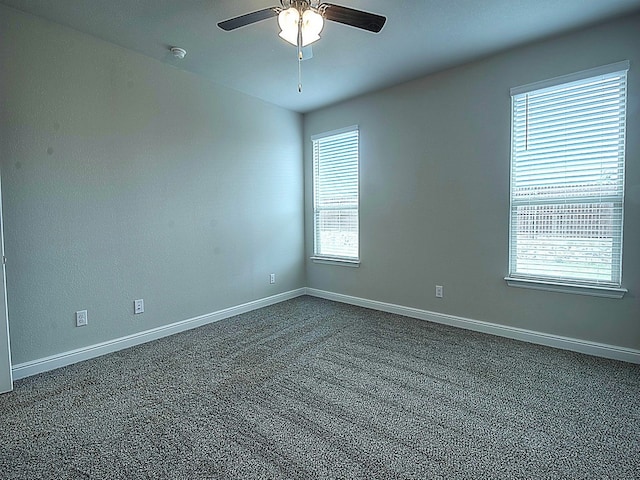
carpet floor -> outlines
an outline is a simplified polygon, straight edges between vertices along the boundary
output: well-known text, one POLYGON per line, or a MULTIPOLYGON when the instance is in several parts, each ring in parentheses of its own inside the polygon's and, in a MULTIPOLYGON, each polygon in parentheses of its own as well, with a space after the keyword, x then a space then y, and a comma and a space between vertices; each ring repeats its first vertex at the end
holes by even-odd
POLYGON ((640 478, 640 366, 543 347, 310 297, 301 297, 203 327, 16 382, 14 393, 0 396, 0 479, 629 479, 640 478))

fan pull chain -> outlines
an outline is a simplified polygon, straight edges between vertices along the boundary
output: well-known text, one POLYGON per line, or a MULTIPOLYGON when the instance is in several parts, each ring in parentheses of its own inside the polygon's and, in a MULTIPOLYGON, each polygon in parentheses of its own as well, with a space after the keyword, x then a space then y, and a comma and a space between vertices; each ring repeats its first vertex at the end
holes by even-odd
POLYGON ((301 93, 302 91, 301 64, 303 56, 302 49, 302 18, 300 18, 298 25, 298 36, 297 40, 298 60, 298 92, 301 93))
POLYGON ((298 52, 298 93, 302 93, 302 52, 298 52))

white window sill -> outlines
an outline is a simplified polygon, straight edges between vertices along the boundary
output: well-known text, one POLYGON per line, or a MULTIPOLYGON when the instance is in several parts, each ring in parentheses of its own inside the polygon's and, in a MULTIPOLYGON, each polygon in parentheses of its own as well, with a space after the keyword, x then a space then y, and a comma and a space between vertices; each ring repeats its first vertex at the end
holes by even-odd
POLYGON ((360 263, 360 259, 351 259, 331 257, 313 256, 309 258, 315 263, 343 266, 350 267, 359 267, 360 263))
POLYGON ((540 280, 526 279, 508 277, 504 277, 507 284, 512 287, 525 288, 563 293, 603 297, 608 298, 621 299, 628 290, 624 288, 609 287, 603 286, 592 286, 540 280))

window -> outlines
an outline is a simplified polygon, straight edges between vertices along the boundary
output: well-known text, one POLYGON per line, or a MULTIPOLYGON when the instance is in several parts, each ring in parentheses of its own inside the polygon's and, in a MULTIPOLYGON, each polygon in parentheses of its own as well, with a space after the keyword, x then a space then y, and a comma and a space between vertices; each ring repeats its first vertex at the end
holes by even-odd
POLYGON ((314 259, 321 260, 339 261, 356 264, 359 260, 359 216, 358 211, 359 189, 359 131, 357 126, 318 135, 312 137, 313 151, 314 236, 314 259))
POLYGON ((536 288, 543 284, 560 286, 577 293, 621 297, 624 292, 621 288, 626 106, 626 78, 629 62, 620 63, 544 82, 512 89, 511 184, 509 280, 517 286, 526 286, 516 282, 521 280, 536 288))

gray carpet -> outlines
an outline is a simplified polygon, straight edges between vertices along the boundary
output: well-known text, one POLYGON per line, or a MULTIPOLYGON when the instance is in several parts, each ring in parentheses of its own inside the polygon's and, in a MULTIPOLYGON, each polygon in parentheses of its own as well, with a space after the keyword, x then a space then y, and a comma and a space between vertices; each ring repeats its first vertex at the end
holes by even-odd
POLYGON ((625 479, 640 478, 640 366, 532 345, 308 297, 303 297, 110 355, 18 381, 14 392, 0 397, 0 479, 203 479, 388 479, 493 479, 625 479))

